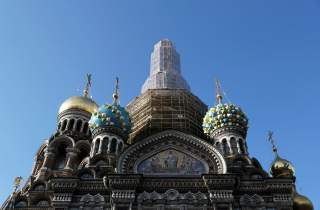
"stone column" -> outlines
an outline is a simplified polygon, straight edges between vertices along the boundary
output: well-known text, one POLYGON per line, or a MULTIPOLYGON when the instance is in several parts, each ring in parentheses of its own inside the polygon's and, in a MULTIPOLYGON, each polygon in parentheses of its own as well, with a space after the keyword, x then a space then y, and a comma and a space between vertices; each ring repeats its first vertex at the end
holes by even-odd
POLYGON ((52 168, 53 167, 56 150, 53 148, 49 148, 51 147, 47 148, 46 148, 44 156, 45 157, 43 163, 43 164, 37 176, 37 179, 44 179, 45 177, 52 168))
POLYGON ((66 149, 67 153, 67 161, 66 165, 64 169, 71 170, 72 172, 75 168, 75 164, 78 157, 78 154, 81 152, 77 149, 73 148, 68 148, 66 149))
POLYGON ((118 155, 119 153, 119 141, 117 141, 116 149, 115 154, 118 155))
POLYGON ((108 148, 107 152, 109 155, 110 152, 112 139, 110 138, 108 142, 108 148))
POLYGON ((102 152, 103 139, 99 139, 100 143, 99 141, 99 148, 97 154, 101 154, 102 152))

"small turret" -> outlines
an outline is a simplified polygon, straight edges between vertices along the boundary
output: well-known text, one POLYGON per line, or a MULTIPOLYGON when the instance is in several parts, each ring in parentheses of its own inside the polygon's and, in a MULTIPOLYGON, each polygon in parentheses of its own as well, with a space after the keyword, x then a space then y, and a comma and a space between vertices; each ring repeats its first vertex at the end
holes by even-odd
POLYGON ((276 178, 290 178, 294 177, 295 173, 295 170, 291 162, 287 160, 282 158, 279 156, 277 146, 276 148, 275 143, 273 137, 273 132, 271 131, 269 131, 268 135, 268 139, 272 145, 272 148, 275 155, 275 159, 271 165, 270 172, 271 175, 276 178))
POLYGON ((220 82, 216 80, 216 96, 217 104, 213 107, 209 109, 204 118, 203 125, 203 129, 205 134, 207 134, 217 148, 223 153, 225 157, 230 157, 238 155, 247 155, 248 153, 246 144, 245 140, 247 132, 248 126, 248 120, 244 112, 236 105, 229 103, 222 104, 223 97, 221 90, 220 82))
POLYGON ((90 118, 92 113, 97 112, 98 106, 89 96, 90 89, 91 85, 91 74, 87 74, 87 82, 83 92, 83 96, 73 96, 64 101, 61 105, 59 109, 58 116, 58 132, 62 134, 65 133, 69 133, 75 135, 89 136, 88 122, 90 118))
POLYGON ((113 104, 105 104, 99 107, 98 111, 93 113, 91 118, 89 122, 89 126, 92 133, 92 138, 93 138, 90 156, 89 166, 100 165, 100 168, 103 168, 103 172, 101 172, 101 176, 107 172, 114 172, 115 166, 116 157, 121 153, 128 138, 128 135, 131 129, 131 123, 128 112, 124 108, 119 105, 119 88, 118 83, 119 81, 117 77, 116 81, 115 90, 113 96, 113 104))

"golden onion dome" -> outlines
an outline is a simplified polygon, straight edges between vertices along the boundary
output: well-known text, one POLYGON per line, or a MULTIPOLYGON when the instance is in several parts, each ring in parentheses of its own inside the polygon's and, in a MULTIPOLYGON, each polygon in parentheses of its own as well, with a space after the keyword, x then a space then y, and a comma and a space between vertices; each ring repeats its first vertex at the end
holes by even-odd
POLYGON ((293 210, 314 210, 312 202, 305 196, 301 195, 297 193, 296 193, 293 198, 293 210))
POLYGON ((273 177, 280 178, 290 178, 294 176, 295 172, 295 170, 292 164, 292 163, 287 160, 281 158, 277 155, 275 160, 273 162, 270 169, 270 172, 273 177))
POLYGON ((64 111, 70 109, 74 109, 72 108, 83 110, 92 114, 98 110, 98 106, 91 98, 84 96, 72 96, 63 102, 59 109, 58 115, 64 111))

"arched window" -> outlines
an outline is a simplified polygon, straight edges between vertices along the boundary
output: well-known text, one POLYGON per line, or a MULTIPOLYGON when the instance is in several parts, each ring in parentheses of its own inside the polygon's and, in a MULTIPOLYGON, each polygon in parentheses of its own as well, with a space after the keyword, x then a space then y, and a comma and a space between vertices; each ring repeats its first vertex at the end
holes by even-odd
POLYGON ((243 154, 245 153, 245 147, 242 139, 240 138, 238 142, 239 143, 240 153, 243 154))
POLYGON ((68 128, 67 129, 69 130, 73 130, 73 128, 75 120, 73 119, 71 119, 68 124, 68 128))
POLYGON ((123 147, 123 143, 121 141, 118 146, 118 153, 120 153, 121 152, 123 147))
POLYGON ((83 131, 82 132, 86 134, 88 131, 88 122, 85 122, 83 127, 83 131))
POLYGON ((94 154, 97 154, 99 149, 100 142, 100 138, 96 139, 94 146, 94 154))
POLYGON ((220 142, 216 142, 215 145, 218 150, 221 150, 221 147, 220 142))
POLYGON ((110 152, 113 153, 117 150, 116 149, 117 141, 114 137, 111 142, 111 145, 110 152))
POLYGON ((80 132, 81 130, 82 122, 79 118, 79 120, 77 120, 76 129, 76 131, 80 132))
POLYGON ((238 152, 237 143, 235 138, 233 137, 231 137, 230 142, 231 147, 232 151, 233 154, 237 154, 238 152))
POLYGON ((229 153, 229 149, 226 139, 224 139, 222 140, 223 152, 224 154, 228 154, 229 153))
POLYGON ((108 148, 108 141, 109 141, 108 137, 104 137, 103 139, 103 143, 102 148, 103 152, 107 152, 108 148))
POLYGON ((67 119, 65 119, 62 124, 61 129, 61 131, 64 131, 66 128, 67 123, 67 119))

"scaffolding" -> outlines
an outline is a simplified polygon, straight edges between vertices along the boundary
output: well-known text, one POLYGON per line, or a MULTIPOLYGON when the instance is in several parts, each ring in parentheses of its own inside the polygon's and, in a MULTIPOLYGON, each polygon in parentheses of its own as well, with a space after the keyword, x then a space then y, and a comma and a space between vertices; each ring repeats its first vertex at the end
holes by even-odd
POLYGON ((133 125, 129 141, 131 143, 137 140, 151 135, 161 131, 172 129, 192 134, 203 138, 204 136, 202 128, 202 124, 203 118, 207 110, 207 106, 197 97, 187 90, 179 89, 150 89, 138 97, 137 97, 127 106, 133 125))

